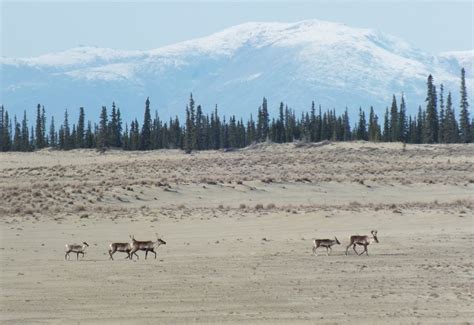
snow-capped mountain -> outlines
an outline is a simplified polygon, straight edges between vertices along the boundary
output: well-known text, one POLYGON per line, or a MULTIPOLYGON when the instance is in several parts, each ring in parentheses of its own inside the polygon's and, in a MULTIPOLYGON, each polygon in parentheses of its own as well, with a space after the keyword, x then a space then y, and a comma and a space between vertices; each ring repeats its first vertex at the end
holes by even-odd
POLYGON ((91 119, 96 119, 101 105, 110 106, 114 100, 126 117, 141 117, 146 97, 150 97, 153 109, 157 109, 162 117, 183 113, 190 92, 207 112, 217 104, 221 113, 246 117, 257 110, 264 95, 268 100, 271 111, 276 111, 281 100, 298 111, 308 110, 313 100, 324 108, 348 109, 356 113, 360 106, 367 108, 372 104, 380 115, 390 103, 392 94, 405 94, 409 111, 413 112, 424 103, 426 77, 432 73, 436 83, 444 83, 446 90, 452 91, 455 104, 459 90, 460 68, 465 66, 468 85, 472 85, 473 77, 474 51, 442 53, 438 55, 431 55, 415 48, 401 39, 372 30, 348 27, 342 24, 312 20, 293 23, 248 23, 232 27, 209 36, 151 50, 139 51, 126 51, 89 47, 81 47, 31 58, 1 58, 1 103, 13 114, 19 115, 24 109, 33 112, 38 102, 45 105, 48 113, 60 117, 66 107, 72 112, 82 105, 91 119))

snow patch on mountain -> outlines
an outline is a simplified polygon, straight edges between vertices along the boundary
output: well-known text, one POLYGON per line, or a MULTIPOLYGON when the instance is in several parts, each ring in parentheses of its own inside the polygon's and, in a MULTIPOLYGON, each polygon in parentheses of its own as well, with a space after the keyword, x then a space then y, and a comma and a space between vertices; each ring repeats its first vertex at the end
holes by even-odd
POLYGON ((273 23, 251 22, 231 27, 211 35, 150 50, 124 51, 93 47, 78 47, 61 52, 47 54, 34 58, 0 58, 0 67, 2 74, 1 103, 14 110, 35 107, 38 101, 55 110, 63 110, 65 105, 72 107, 85 106, 97 110, 103 105, 109 105, 114 100, 125 108, 137 109, 137 104, 149 96, 162 113, 173 115, 182 111, 189 93, 193 92, 204 108, 212 109, 217 103, 225 113, 246 116, 257 108, 264 95, 275 110, 281 100, 297 110, 307 110, 312 100, 327 108, 343 109, 347 106, 353 110, 371 105, 380 113, 389 105, 392 94, 405 94, 409 110, 414 111, 424 100, 426 77, 432 73, 436 83, 442 83, 455 94, 459 84, 459 70, 465 66, 468 86, 472 84, 474 51, 450 52, 433 55, 413 47, 402 39, 369 29, 349 27, 343 24, 314 20, 292 23, 273 23))

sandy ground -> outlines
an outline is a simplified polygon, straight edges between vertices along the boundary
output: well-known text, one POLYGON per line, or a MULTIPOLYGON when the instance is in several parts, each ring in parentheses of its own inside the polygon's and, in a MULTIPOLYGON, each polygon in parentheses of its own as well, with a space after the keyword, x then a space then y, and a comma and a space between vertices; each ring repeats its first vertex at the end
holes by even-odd
POLYGON ((234 152, 204 152, 188 155, 175 151, 132 153, 114 151, 101 155, 93 151, 14 153, 0 154, 0 217, 1 232, 0 323, 7 323, 275 323, 469 323, 474 319, 473 298, 473 278, 474 145, 408 145, 404 151, 400 144, 339 143, 324 145, 262 145, 234 152), (108 243, 128 241, 129 233, 142 240, 155 238, 156 232, 168 243, 157 249, 157 259, 140 253, 140 260, 126 261, 124 253, 116 253, 114 262, 108 259, 108 243), (380 242, 369 245, 369 256, 356 256, 351 250, 346 257, 344 253, 351 234, 369 234, 371 229, 377 229, 380 242), (64 244, 83 242, 90 244, 84 259, 64 261, 64 244), (311 254, 312 238, 334 238, 341 240, 328 257, 322 249, 316 257, 311 254))

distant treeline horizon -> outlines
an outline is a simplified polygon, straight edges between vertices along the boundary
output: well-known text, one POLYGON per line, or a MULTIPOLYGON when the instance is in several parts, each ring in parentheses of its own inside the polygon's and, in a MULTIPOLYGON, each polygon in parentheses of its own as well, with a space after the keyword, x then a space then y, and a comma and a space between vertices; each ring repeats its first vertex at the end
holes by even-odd
POLYGON ((427 79, 426 108, 419 106, 418 113, 413 116, 407 115, 405 99, 402 93, 399 105, 394 94, 391 105, 386 109, 382 122, 371 106, 367 115, 360 107, 358 121, 351 127, 347 107, 343 114, 337 115, 335 109, 322 111, 320 105, 317 110, 313 101, 310 111, 297 116, 295 112, 281 101, 278 116, 270 117, 265 96, 254 119, 252 113, 246 121, 233 115, 228 118, 219 116, 217 106, 210 114, 204 114, 201 105, 196 105, 191 93, 187 107, 185 120, 181 122, 177 116, 166 121, 161 120, 156 110, 152 119, 150 108, 150 100, 146 98, 144 117, 141 126, 136 118, 129 122, 123 123, 120 110, 113 103, 110 112, 103 105, 98 123, 86 122, 84 107, 80 108, 78 122, 71 124, 67 108, 62 123, 56 131, 55 116, 50 117, 49 130, 46 130, 46 110, 38 103, 35 125, 28 125, 26 110, 20 123, 16 115, 12 119, 2 104, 0 108, 0 151, 32 151, 49 147, 60 150, 68 150, 80 148, 96 148, 102 151, 111 148, 121 148, 125 150, 181 149, 190 152, 194 150, 212 150, 245 147, 253 143, 269 141, 280 143, 297 141, 316 142, 324 140, 341 141, 363 140, 377 142, 434 143, 473 143, 474 121, 470 119, 468 97, 465 80, 465 72, 464 67, 461 71, 459 114, 457 118, 450 91, 445 98, 445 90, 441 83, 438 91, 430 74, 427 79))

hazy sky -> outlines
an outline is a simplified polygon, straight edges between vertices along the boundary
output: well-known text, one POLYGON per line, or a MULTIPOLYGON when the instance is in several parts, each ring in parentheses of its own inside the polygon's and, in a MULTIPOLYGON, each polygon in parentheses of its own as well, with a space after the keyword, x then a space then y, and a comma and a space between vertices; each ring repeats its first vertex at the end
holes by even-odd
POLYGON ((188 1, 132 1, 10 1, 0 0, 1 22, 0 37, 1 41, 0 56, 17 57, 35 56, 50 52, 63 50, 80 45, 86 45, 119 49, 149 49, 210 34, 230 26, 249 21, 271 21, 292 22, 307 19, 318 19, 344 23, 350 26, 372 28, 401 37, 416 47, 433 53, 451 50, 466 50, 474 48, 473 1, 340 1, 336 0, 303 2, 291 1, 188 1))

